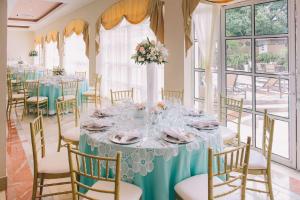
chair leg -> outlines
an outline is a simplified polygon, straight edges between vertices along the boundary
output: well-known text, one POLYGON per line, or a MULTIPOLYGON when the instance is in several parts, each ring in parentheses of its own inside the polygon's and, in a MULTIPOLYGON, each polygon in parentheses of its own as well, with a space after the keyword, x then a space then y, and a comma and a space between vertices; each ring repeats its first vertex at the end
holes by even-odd
POLYGON ((32 196, 32 200, 35 200, 36 199, 37 187, 37 177, 38 176, 34 175, 33 184, 32 196))
MULTIPOLYGON (((44 179, 42 176, 40 183, 40 192, 39 193, 41 197, 41 194, 42 196, 43 191, 44 179)), ((41 198, 40 196, 40 199, 41 200, 41 198)))
POLYGON ((60 152, 61 144, 61 139, 62 141, 61 137, 59 137, 58 142, 58 147, 57 152, 60 152))
POLYGON ((273 191, 272 187, 271 172, 268 172, 267 175, 267 180, 266 180, 268 183, 268 191, 270 196, 270 200, 274 200, 273 191))
POLYGON ((7 103, 6 114, 7 119, 9 120, 10 118, 9 113, 9 109, 10 105, 11 104, 7 103))

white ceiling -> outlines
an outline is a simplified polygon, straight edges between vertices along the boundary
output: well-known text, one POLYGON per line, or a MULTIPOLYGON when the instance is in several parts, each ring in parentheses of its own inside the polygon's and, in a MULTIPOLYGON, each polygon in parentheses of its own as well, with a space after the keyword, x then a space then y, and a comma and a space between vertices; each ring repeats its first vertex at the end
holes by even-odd
MULTIPOLYGON (((96 0, 41 0, 39 1, 44 1, 53 2, 64 3, 37 22, 23 21, 16 21, 8 20, 8 25, 17 26, 28 26, 31 28, 25 29, 22 30, 28 30, 33 31, 45 25, 54 21, 59 18, 72 12, 96 0)), ((13 12, 15 7, 17 6, 18 0, 8 0, 8 18, 13 12)))

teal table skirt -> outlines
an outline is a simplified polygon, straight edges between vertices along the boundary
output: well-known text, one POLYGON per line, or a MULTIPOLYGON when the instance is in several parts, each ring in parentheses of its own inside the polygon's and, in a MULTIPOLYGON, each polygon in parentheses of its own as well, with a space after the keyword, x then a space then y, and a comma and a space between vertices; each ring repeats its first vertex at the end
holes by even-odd
POLYGON ((39 70, 39 71, 32 72, 28 72, 25 76, 24 73, 25 72, 14 72, 13 75, 13 79, 21 78, 22 81, 31 80, 38 80, 44 76, 44 71, 39 70))
MULTIPOLYGON (((145 174, 131 172, 128 170, 128 166, 133 165, 135 158, 128 158, 128 151, 122 153, 122 181, 129 182, 140 187, 143 191, 142 200, 175 200, 174 186, 181 181, 187 178, 195 175, 207 173, 208 168, 208 142, 200 138, 196 141, 199 143, 199 147, 200 148, 188 151, 185 145, 179 145, 177 155, 174 155, 167 159, 163 156, 154 156, 152 161, 153 169, 145 174)), ((92 142, 90 142, 87 134, 82 134, 80 138, 80 144, 79 149, 83 152, 89 154, 101 156, 107 154, 101 151, 109 151, 119 145, 105 143, 103 147, 99 146, 97 147, 89 145, 92 142)), ((94 181, 85 177, 81 177, 80 182, 90 186, 94 184, 94 181)), ((221 151, 221 146, 215 144, 214 149, 221 151)), ((151 162, 144 161, 142 157, 141 162, 146 162, 146 165, 151 165, 151 162)), ((94 173, 97 174, 95 165, 94 167, 94 173)), ((132 152, 139 150, 132 148, 132 152)), ((106 156, 111 156, 109 152, 106 156)), ((81 192, 85 192, 82 188, 81 192)), ((121 148, 126 148, 126 145, 121 148)))
MULTIPOLYGON (((40 96, 43 96, 48 97, 49 114, 52 115, 56 113, 56 102, 57 98, 61 96, 62 94, 61 88, 60 84, 50 84, 40 83, 40 96)), ((81 97, 82 93, 88 90, 88 84, 87 80, 85 80, 81 82, 77 99, 79 106, 81 103, 81 97)))

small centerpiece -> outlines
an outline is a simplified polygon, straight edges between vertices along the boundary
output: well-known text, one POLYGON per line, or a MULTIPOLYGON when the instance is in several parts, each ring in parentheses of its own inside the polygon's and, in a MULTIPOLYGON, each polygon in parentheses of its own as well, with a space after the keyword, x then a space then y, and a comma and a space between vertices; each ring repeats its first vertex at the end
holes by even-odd
POLYGON ((158 102, 157 105, 157 107, 161 109, 162 110, 166 110, 167 108, 166 104, 165 103, 161 101, 162 102, 158 102))
POLYGON ((136 110, 134 116, 136 118, 144 118, 146 113, 146 111, 145 113, 146 108, 144 104, 140 103, 141 104, 135 104, 136 110))
POLYGON ((37 57, 38 56, 38 52, 35 50, 31 50, 29 53, 29 57, 37 57))
POLYGON ((66 73, 65 72, 64 68, 63 68, 59 66, 58 67, 54 67, 53 70, 53 75, 56 76, 62 76, 66 73))
POLYGON ((145 40, 138 44, 135 50, 136 50, 135 54, 131 57, 135 62, 136 63, 142 65, 147 65, 147 104, 148 110, 155 106, 155 102, 156 103, 158 98, 157 77, 157 70, 156 65, 160 65, 168 62, 167 61, 168 52, 164 45, 162 44, 158 41, 151 40, 151 42, 148 37, 147 40, 145 40))

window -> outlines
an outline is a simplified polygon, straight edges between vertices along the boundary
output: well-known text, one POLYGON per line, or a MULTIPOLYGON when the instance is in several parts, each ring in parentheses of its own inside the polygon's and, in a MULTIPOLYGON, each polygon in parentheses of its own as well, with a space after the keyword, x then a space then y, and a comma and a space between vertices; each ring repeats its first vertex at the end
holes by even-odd
POLYGON ((77 35, 74 33, 69 37, 65 37, 64 56, 64 68, 67 74, 73 74, 76 72, 86 72, 87 76, 87 79, 89 76, 89 60, 85 53, 86 51, 86 46, 83 39, 83 34, 77 35))
POLYGON ((36 65, 40 66, 44 64, 43 61, 44 57, 43 52, 44 54, 43 49, 41 44, 39 44, 35 46, 35 50, 38 52, 38 56, 35 56, 34 59, 34 65, 36 65))
MULTIPOLYGON (((102 74, 102 91, 104 96, 109 97, 110 93, 110 89, 115 90, 134 88, 134 97, 136 102, 141 102, 146 101, 147 92, 146 69, 147 67, 135 64, 131 57, 134 54, 137 44, 142 41, 147 39, 147 36, 151 41, 156 39, 154 34, 150 28, 149 18, 143 22, 134 25, 124 20, 116 27, 110 30, 100 29, 100 52, 97 58, 97 72, 102 74)), ((157 93, 160 98, 160 90, 164 84, 164 71, 163 66, 157 66, 157 75, 158 81, 157 86, 158 90, 157 93)))
POLYGON ((56 66, 59 66, 59 54, 57 46, 57 42, 53 42, 51 41, 50 43, 46 43, 45 46, 45 66, 47 69, 51 69, 56 66))
POLYGON ((296 121, 295 102, 295 83, 295 65, 289 61, 295 59, 293 38, 294 32, 288 25, 288 21, 292 20, 293 12, 290 8, 293 4, 292 1, 282 0, 254 0, 234 5, 224 6, 223 15, 225 19, 222 23, 223 60, 224 66, 221 73, 225 76, 223 91, 228 97, 239 98, 244 98, 244 114, 242 118, 241 137, 245 143, 247 136, 253 136, 253 146, 259 149, 262 145, 262 138, 263 116, 264 109, 268 110, 275 120, 275 126, 273 150, 275 160, 287 165, 295 166, 295 127, 296 121))

